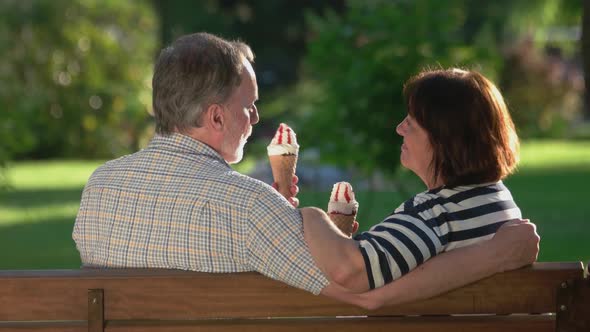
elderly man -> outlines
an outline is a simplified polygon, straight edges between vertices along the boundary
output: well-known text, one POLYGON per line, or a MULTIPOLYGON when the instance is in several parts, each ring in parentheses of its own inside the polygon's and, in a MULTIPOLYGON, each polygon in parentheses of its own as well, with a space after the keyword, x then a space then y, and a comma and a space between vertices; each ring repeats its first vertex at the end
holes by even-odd
POLYGON ((145 149, 106 163, 94 171, 85 188, 72 234, 84 265, 102 267, 140 267, 181 269, 208 272, 233 272, 254 271, 316 294, 322 294, 370 308, 386 303, 408 301, 433 295, 506 269, 515 268, 532 262, 538 252, 534 226, 522 222, 501 229, 493 240, 481 245, 459 250, 436 257, 402 278, 380 289, 368 292, 367 274, 356 243, 338 231, 321 210, 313 208, 295 209, 296 198, 286 199, 270 186, 234 171, 229 164, 241 161, 246 142, 259 118, 255 104, 258 98, 256 76, 252 66, 253 55, 247 44, 222 39, 207 33, 198 33, 181 37, 161 52, 156 64, 153 80, 153 103, 157 133, 145 149))

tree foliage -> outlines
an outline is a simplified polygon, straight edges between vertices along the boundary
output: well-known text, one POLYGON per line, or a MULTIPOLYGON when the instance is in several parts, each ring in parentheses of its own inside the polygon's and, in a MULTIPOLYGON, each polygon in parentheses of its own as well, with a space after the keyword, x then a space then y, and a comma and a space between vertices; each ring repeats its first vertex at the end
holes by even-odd
POLYGON ((312 144, 320 147, 322 160, 336 162, 341 165, 349 164, 370 171, 377 168, 391 174, 399 165, 399 148, 402 139, 395 133, 395 127, 406 114, 405 105, 402 95, 403 83, 423 67, 463 66, 473 64, 476 56, 479 64, 492 66, 494 59, 476 45, 467 46, 463 41, 462 28, 466 17, 460 6, 433 0, 407 1, 371 1, 351 0, 347 12, 341 16, 332 13, 322 17, 310 15, 308 20, 312 30, 312 37, 306 59, 308 79, 316 86, 312 93, 301 96, 313 104, 302 116, 300 134, 303 144, 312 144))
POLYGON ((155 6, 161 22, 161 39, 164 44, 168 44, 183 34, 205 31, 231 39, 240 39, 251 45, 256 56, 256 66, 260 88, 264 91, 270 90, 284 84, 295 82, 298 64, 305 51, 306 34, 305 30, 304 11, 320 12, 325 8, 329 7, 336 10, 341 10, 344 0, 324 0, 320 1, 312 0, 275 0, 271 1, 259 0, 244 1, 240 0, 213 0, 189 2, 182 0, 153 0, 155 6))
POLYGON ((585 0, 583 8, 582 38, 582 49, 584 72, 585 84, 584 105, 585 115, 586 119, 590 119, 590 77, 590 2, 585 0))
POLYGON ((0 101, 3 109, 0 113, 0 138, 2 148, 0 158, 5 160, 15 156, 30 158, 57 157, 99 157, 122 153, 136 148, 138 138, 149 122, 148 108, 151 103, 150 83, 156 36, 156 20, 150 3, 109 0, 5 0, 0 7, 0 53, 2 57, 0 64, 0 101))
POLYGON ((402 139, 395 133, 395 127, 406 114, 402 91, 404 82, 425 67, 465 67, 479 70, 496 82, 500 82, 502 74, 506 72, 504 54, 505 42, 529 31, 533 23, 538 24, 534 34, 548 33, 543 28, 559 22, 576 22, 576 5, 567 0, 520 1, 504 0, 489 2, 462 0, 442 2, 435 0, 398 1, 376 0, 349 0, 343 15, 331 12, 323 16, 308 14, 310 33, 304 78, 281 103, 277 103, 274 108, 288 108, 299 116, 297 129, 303 144, 319 146, 322 160, 342 165, 351 165, 369 172, 377 168, 391 175, 399 163, 399 149, 402 139), (566 12, 560 12, 558 8, 568 8, 566 12))

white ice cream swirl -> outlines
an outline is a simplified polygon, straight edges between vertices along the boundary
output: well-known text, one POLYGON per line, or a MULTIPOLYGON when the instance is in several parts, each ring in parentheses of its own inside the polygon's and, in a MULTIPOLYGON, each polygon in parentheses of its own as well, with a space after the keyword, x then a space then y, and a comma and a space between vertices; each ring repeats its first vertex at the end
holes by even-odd
POLYGON ((357 214, 359 203, 355 200, 355 196, 351 185, 347 182, 339 182, 334 184, 328 205, 328 213, 336 213, 348 215, 357 214))
POLYGON ((287 125, 283 123, 281 123, 276 133, 271 142, 267 147, 268 155, 289 155, 298 154, 299 146, 297 142, 296 135, 294 131, 287 125))

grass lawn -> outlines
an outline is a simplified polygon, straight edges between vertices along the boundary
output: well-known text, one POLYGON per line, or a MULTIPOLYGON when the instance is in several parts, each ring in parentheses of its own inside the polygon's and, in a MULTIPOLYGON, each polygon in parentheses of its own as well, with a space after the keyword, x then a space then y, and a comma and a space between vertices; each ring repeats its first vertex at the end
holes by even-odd
MULTIPOLYGON (((101 162, 93 161, 16 162, 9 170, 7 175, 12 186, 10 190, 0 192, 0 269, 65 268, 76 268, 81 264, 71 236, 71 232, 82 189, 88 177, 101 162)), ((575 260, 590 261, 590 204, 586 201, 590 196, 590 142, 535 141, 523 143, 520 170, 506 181, 526 217, 534 221, 542 238, 539 261, 570 261, 575 260)), ((357 197, 361 205, 358 218, 361 223, 361 229, 367 229, 372 224, 378 222, 410 195, 397 192, 358 192, 357 197)), ((299 197, 303 206, 312 205, 325 207, 329 194, 324 192, 302 192, 299 197)), ((412 193, 423 190, 419 182, 407 172, 400 172, 407 192, 412 193)))

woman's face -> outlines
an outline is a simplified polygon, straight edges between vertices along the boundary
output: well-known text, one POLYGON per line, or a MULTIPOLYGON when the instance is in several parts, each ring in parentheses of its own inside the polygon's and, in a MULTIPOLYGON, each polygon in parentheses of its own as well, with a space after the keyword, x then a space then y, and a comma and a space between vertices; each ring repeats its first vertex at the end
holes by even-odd
POLYGON ((425 129, 420 126, 409 114, 405 118, 396 128, 397 133, 403 137, 403 143, 401 147, 401 164, 412 171, 421 178, 424 183, 430 187, 430 183, 432 179, 432 172, 430 166, 433 156, 433 151, 430 143, 428 134, 425 129))

